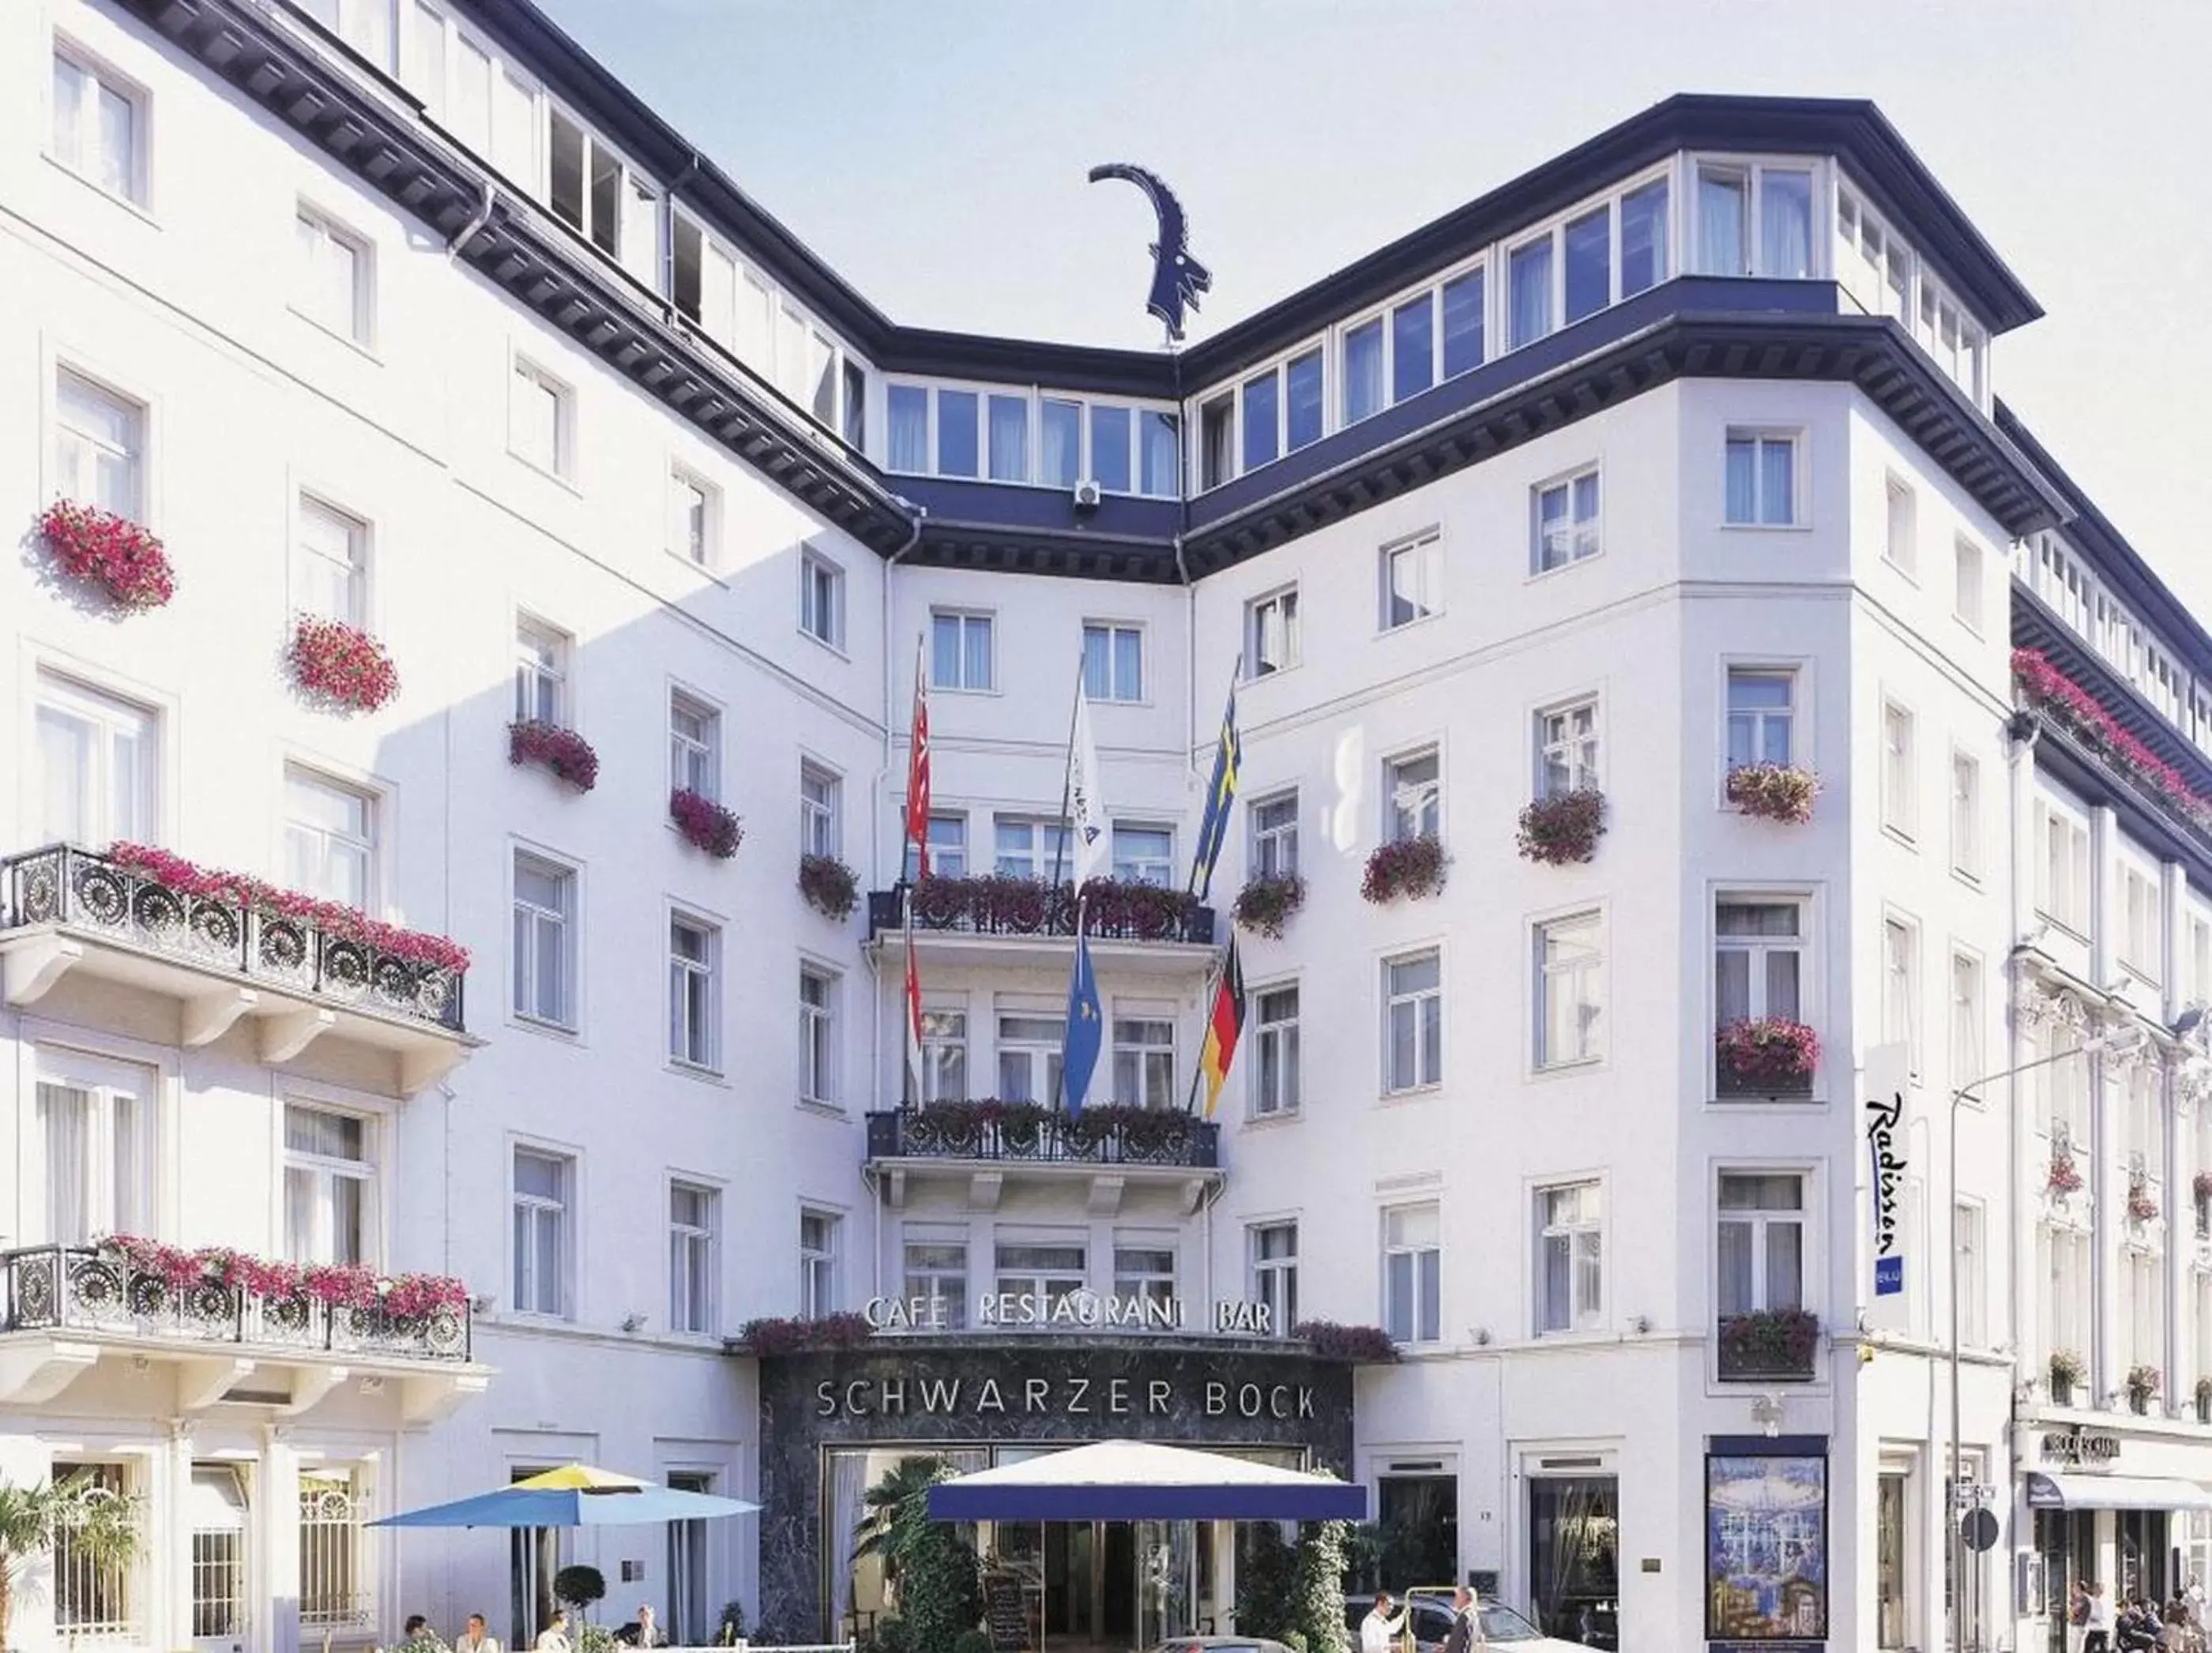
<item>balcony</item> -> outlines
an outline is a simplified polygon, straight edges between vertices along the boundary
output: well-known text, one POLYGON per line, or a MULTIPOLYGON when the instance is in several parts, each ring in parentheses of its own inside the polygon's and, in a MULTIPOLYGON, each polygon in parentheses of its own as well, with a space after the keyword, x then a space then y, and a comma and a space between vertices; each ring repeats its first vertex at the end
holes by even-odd
MULTIPOLYGON (((880 945, 895 942, 902 932, 905 902, 911 896, 917 950, 942 962, 1003 965, 1068 957, 1076 929, 1077 892, 1040 880, 994 876, 928 879, 868 893, 870 942, 880 945)), ((1202 972, 1212 963, 1215 912, 1180 891, 1146 884, 1101 878, 1083 887, 1085 927, 1094 955, 1102 960, 1202 972)))
POLYGON ((210 1045, 245 1022, 256 1060, 272 1067, 294 1062, 321 1040, 338 1076, 408 1096, 446 1075, 471 1048, 463 1024, 464 968, 439 960, 459 950, 439 938, 413 937, 362 921, 358 929, 316 915, 312 904, 227 875, 205 874, 179 861, 171 874, 66 845, 53 845, 0 861, 0 996, 15 1008, 35 1003, 65 980, 99 983, 148 993, 173 1008, 178 1044, 210 1045))
POLYGON ((1188 1211, 1222 1176, 1219 1125, 1180 1111, 1096 1105, 1074 1117, 1031 1103, 974 1102, 874 1111, 866 1115, 869 1166, 884 1177, 892 1205, 902 1207, 909 1184, 921 1180, 964 1181, 971 1208, 994 1210, 1008 1180, 1026 1184, 1074 1182, 1088 1185, 1087 1203, 1093 1214, 1114 1215, 1131 1183, 1178 1186, 1188 1211))
POLYGON ((1802 1310, 1763 1310, 1719 1317, 1717 1375, 1723 1382, 1808 1382, 1814 1377, 1814 1360, 1819 1343, 1820 1324, 1817 1316, 1802 1310))

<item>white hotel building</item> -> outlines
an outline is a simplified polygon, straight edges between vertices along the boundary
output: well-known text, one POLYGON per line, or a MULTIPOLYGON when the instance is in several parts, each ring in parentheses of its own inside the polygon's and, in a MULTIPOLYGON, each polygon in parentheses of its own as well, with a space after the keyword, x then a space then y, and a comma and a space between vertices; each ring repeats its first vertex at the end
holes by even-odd
MULTIPOLYGON (((649 1599, 692 1641, 734 1600, 775 1639, 839 1638, 876 1623, 881 1583, 848 1565, 859 1493, 915 1442, 974 1465, 1076 1439, 1152 1432, 1331 1467, 1370 1487, 1403 1586, 1462 1577, 1600 1646, 1942 1647, 1953 1371, 1964 1469, 1996 1525, 1961 1591, 1969 1645, 2043 1650, 2071 1578, 2168 1592, 2212 1561, 2212 1122, 2183 1013, 2212 997, 2212 639, 1995 396, 1996 341, 2039 307, 1886 120, 1864 103, 1676 98, 1175 355, 933 333, 889 320, 523 0, 21 0, 0 12, 0 512, 21 536, 0 578, 0 1476, 23 1484, 83 1465, 143 1500, 144 1551, 125 1571, 32 1557, 14 1592, 15 1643, 258 1653, 390 1644, 411 1611, 527 1637, 558 1560, 603 1567, 614 1623, 649 1599), (902 1106, 899 826, 916 636, 933 676, 934 876, 1049 876, 1074 663, 1086 652, 1119 878, 1182 886, 1231 665, 1241 662, 1242 799, 1210 906, 1098 939, 1113 1101, 1182 1106, 1210 970, 1248 875, 1296 867, 1307 894, 1279 939, 1245 934, 1246 1041, 1215 1121, 1102 1113, 1086 1133, 947 1105, 1050 1095, 1073 942, 1021 903, 940 882, 919 943, 930 1034, 927 1107, 902 1106), (383 1535, 365 1522, 574 1458, 762 1501, 763 1516, 695 1529, 383 1535), (198 1281, 179 1292, 98 1239, 111 1234, 465 1281, 470 1306, 412 1318, 198 1281), (465 978, 116 863, 118 842, 259 875, 471 948, 465 978), (120 615, 59 572, 36 524, 57 498, 107 508, 159 536, 177 576, 166 607, 120 615), (1911 1061, 1897 1208, 1904 1307, 1874 1308, 1863 1070, 1888 1044, 1911 1061), (340 716, 294 687, 285 644, 302 613, 380 639, 401 686, 380 711, 340 716), (986 1295, 1175 1299, 1185 1329, 1043 1334, 974 1323, 986 1295), (1602 790, 1606 829, 1590 859, 1542 865, 1516 853, 1522 806, 1556 788, 1602 790), (1743 1016, 1802 1021, 1821 1046, 1809 1075, 1747 1082, 1720 1062, 1715 1030, 1743 1016), (1212 1333, 1217 1304, 1387 1330, 1400 1359, 1354 1366, 1298 1339, 1212 1333), (941 1324, 831 1350, 801 1326, 741 1346, 748 1322, 848 1312, 885 1297, 934 1299, 941 1324), (1450 857, 1442 893, 1370 905, 1361 875, 1379 844, 1428 832, 1450 857), (1739 814, 1727 777, 1753 757, 1819 773, 1808 821, 1739 814), (579 730, 600 760, 588 792, 508 756, 523 712, 579 730), (743 817, 734 857, 702 854, 669 820, 678 784, 743 817), (826 917, 795 887, 804 852, 855 869, 858 908, 826 917), (1964 1102, 1947 1162, 1953 1087, 2049 1057, 1964 1102)), ((1193 1620, 1228 1627, 1243 1535, 1112 1524, 981 1533, 1053 1644, 1127 1647, 1193 1620)))

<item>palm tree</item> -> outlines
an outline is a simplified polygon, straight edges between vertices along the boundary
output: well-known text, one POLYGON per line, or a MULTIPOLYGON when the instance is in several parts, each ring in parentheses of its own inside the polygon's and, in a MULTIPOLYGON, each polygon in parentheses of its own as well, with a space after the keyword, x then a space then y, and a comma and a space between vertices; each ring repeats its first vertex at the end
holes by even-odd
POLYGON ((15 1571, 34 1553, 52 1549, 65 1538, 74 1554, 98 1567, 117 1566, 131 1559, 140 1549, 139 1500, 104 1485, 89 1471, 82 1471, 64 1480, 27 1487, 0 1481, 0 1648, 6 1647, 15 1571))
POLYGON ((902 1458, 864 1494, 866 1511, 855 1530, 854 1559, 875 1555, 882 1560, 886 1584, 896 1584, 895 1535, 901 1517, 919 1501, 925 1511, 927 1489, 951 1474, 951 1466, 940 1457, 917 1456, 902 1458))

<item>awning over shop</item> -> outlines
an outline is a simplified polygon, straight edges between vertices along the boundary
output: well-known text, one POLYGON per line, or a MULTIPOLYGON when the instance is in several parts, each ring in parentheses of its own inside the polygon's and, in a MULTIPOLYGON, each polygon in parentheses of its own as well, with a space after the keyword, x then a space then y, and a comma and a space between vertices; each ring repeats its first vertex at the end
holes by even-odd
POLYGON ((1296 1471, 1225 1455, 1137 1441, 1109 1441, 1050 1453, 960 1476, 929 1488, 928 1513, 938 1520, 1365 1520, 1367 1512, 1366 1488, 1328 1476, 1296 1471))
POLYGON ((2212 1492, 2196 1483, 2174 1478, 2087 1474, 2057 1474, 2031 1472, 2027 1475, 2027 1503, 2033 1508, 2078 1510, 2136 1509, 2157 1510, 2212 1510, 2212 1492))

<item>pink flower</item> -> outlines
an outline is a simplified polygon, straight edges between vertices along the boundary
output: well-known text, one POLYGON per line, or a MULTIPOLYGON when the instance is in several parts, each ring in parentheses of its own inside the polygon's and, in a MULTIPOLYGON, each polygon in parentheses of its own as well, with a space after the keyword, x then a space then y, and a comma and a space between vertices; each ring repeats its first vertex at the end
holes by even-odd
POLYGON ((40 518, 38 529, 62 572, 71 579, 101 589, 116 607, 127 612, 140 612, 164 606, 174 594, 174 576, 160 540, 142 525, 99 508, 64 500, 54 503, 40 518))
POLYGON ((1742 1079, 1771 1081, 1800 1078, 1812 1073, 1818 1065, 1821 1046, 1817 1032, 1808 1026, 1784 1017, 1738 1019, 1721 1027, 1717 1036, 1717 1054, 1724 1069, 1742 1079))
POLYGON ((2166 799, 2199 831, 2212 833, 2212 799, 2194 791, 2183 773, 2124 727, 2087 690, 2067 676, 2040 651, 2025 648, 2014 651, 2012 666, 2016 688, 2024 702, 2049 714, 2087 744, 2097 748, 2166 799))
POLYGON ((593 748, 578 732, 541 720, 526 718, 509 724, 509 756, 512 764, 538 763, 580 791, 588 792, 595 786, 599 761, 593 748))
POLYGON ((330 703, 372 712, 396 697, 399 686, 396 666, 381 644, 364 632, 341 621, 303 615, 297 621, 288 654, 295 679, 301 689, 330 703))
POLYGON ((714 857, 726 859, 733 857, 744 837, 741 821, 731 810, 697 792, 678 788, 671 794, 670 814, 684 838, 696 847, 714 857))

